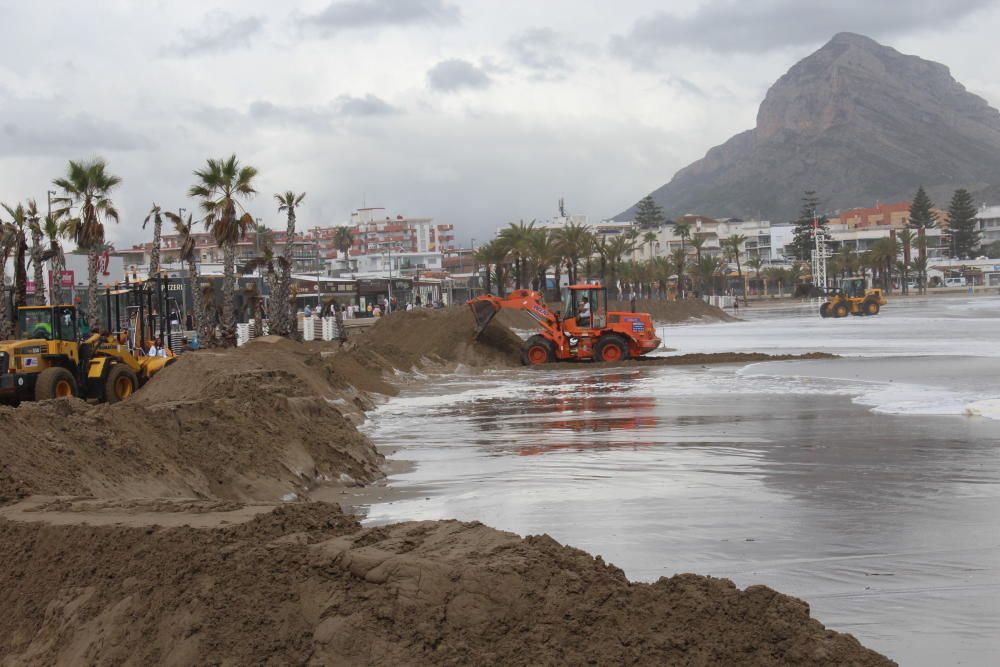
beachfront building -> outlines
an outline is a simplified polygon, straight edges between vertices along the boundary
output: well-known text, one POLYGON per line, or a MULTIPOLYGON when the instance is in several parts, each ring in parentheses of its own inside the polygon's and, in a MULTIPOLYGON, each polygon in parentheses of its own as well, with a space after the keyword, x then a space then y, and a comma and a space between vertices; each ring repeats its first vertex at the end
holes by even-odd
POLYGON ((987 205, 983 204, 980 208, 977 215, 978 227, 981 235, 979 240, 983 246, 1000 240, 1000 205, 987 205))

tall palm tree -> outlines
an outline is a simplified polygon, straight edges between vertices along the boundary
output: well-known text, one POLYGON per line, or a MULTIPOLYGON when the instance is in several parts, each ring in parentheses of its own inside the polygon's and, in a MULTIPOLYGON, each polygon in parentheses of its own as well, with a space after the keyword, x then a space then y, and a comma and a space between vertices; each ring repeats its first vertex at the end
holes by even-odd
POLYGON ((93 331, 100 327, 100 315, 98 311, 97 256, 105 241, 104 223, 110 219, 117 223, 119 218, 118 212, 110 196, 111 191, 121 183, 121 178, 107 172, 107 164, 103 159, 97 158, 88 162, 69 160, 66 176, 52 180, 53 184, 64 191, 64 195, 52 201, 65 207, 58 210, 56 216, 66 218, 64 225, 65 235, 72 239, 80 249, 88 253, 88 275, 87 322, 93 331), (75 206, 79 212, 75 218, 69 214, 70 206, 75 206))
POLYGON ((591 256, 594 250, 594 238, 587 224, 570 222, 555 232, 556 240, 565 259, 570 284, 579 284, 579 266, 581 259, 591 256))
POLYGON ((685 298, 686 290, 685 272, 687 261, 687 251, 683 248, 675 248, 671 253, 671 257, 674 271, 677 276, 677 288, 678 298, 682 300, 685 298))
POLYGON ((517 223, 509 223, 508 227, 501 231, 498 238, 504 245, 510 255, 514 259, 515 271, 515 289, 521 289, 525 282, 525 271, 530 250, 531 235, 534 230, 535 221, 525 224, 523 220, 517 223))
POLYGON ((734 258, 737 266, 738 278, 741 286, 743 299, 745 305, 747 303, 746 286, 743 277, 740 259, 743 245, 746 240, 746 236, 738 233, 730 236, 724 243, 728 248, 730 256, 734 258))
POLYGON ((911 249, 916 238, 916 234, 912 229, 906 228, 897 233, 897 239, 900 245, 903 257, 902 261, 898 265, 902 278, 902 294, 908 294, 908 286, 910 269, 912 265, 911 260, 911 249))
POLYGON ((43 242, 44 234, 37 205, 34 199, 28 199, 26 211, 27 227, 31 237, 30 260, 33 268, 34 296, 33 301, 35 305, 45 305, 47 300, 44 285, 44 253, 43 242))
POLYGON ((700 264, 702 257, 702 251, 707 239, 703 236, 697 236, 697 235, 690 239, 690 245, 696 250, 696 266, 700 264))
POLYGON ((246 231, 254 225, 253 217, 245 210, 239 200, 251 198, 256 192, 253 186, 253 180, 258 171, 252 166, 241 166, 234 153, 228 158, 208 159, 206 167, 193 171, 199 182, 189 188, 189 196, 201 199, 200 206, 205 215, 204 222, 223 252, 224 267, 223 290, 223 311, 221 318, 223 339, 228 343, 235 343, 235 290, 236 286, 235 255, 236 243, 245 237, 246 231))
POLYGON ((535 289, 545 292, 547 280, 547 272, 550 267, 558 264, 561 257, 557 243, 546 229, 535 229, 529 236, 527 245, 528 257, 533 270, 532 282, 535 289))
MULTIPOLYGON (((760 275, 764 262, 762 258, 758 255, 748 259, 746 263, 748 267, 754 271, 754 279, 760 284, 761 279, 760 275)), ((763 295, 766 296, 766 285, 762 285, 763 289, 762 290, 763 295)))
POLYGON ((165 216, 172 222, 179 237, 178 261, 187 264, 192 296, 192 308, 194 315, 195 327, 201 345, 208 345, 211 337, 211 329, 207 324, 208 320, 204 306, 203 291, 200 283, 198 265, 198 255, 196 251, 196 241, 193 235, 193 215, 189 214, 186 222, 178 214, 171 212, 164 212, 165 216))
POLYGON ((15 232, 13 251, 14 263, 14 309, 27 305, 27 282, 26 257, 28 248, 26 231, 27 221, 27 213, 23 205, 19 203, 13 207, 5 203, 1 205, 12 218, 12 222, 15 232))
MULTIPOLYGON (((620 291, 618 280, 622 259, 626 255, 634 251, 635 247, 635 240, 628 234, 618 234, 609 242, 605 246, 605 252, 607 260, 610 266, 612 277, 612 284, 620 291)), ((621 295, 619 292, 619 299, 621 295)))
POLYGON ((65 264, 65 259, 60 241, 63 231, 62 227, 54 214, 45 216, 42 230, 48 242, 48 249, 42 257, 43 261, 47 259, 51 261, 51 275, 50 298, 52 304, 62 304, 62 287, 61 282, 65 264))
POLYGON ((674 224, 673 234, 681 239, 681 249, 685 249, 685 242, 691 238, 691 223, 683 220, 678 220, 674 224))
MULTIPOLYGON (((297 194, 289 190, 283 193, 274 194, 274 198, 279 203, 278 212, 286 212, 286 233, 280 268, 280 275, 277 282, 277 298, 272 297, 269 303, 269 319, 272 332, 287 336, 292 333, 291 318, 287 305, 290 292, 292 260, 296 225, 296 211, 307 194, 304 192, 297 194)), ((320 287, 317 283, 317 294, 320 287)))
POLYGON ((17 233, 13 224, 0 221, 0 340, 6 340, 11 338, 13 329, 10 314, 9 292, 6 283, 6 266, 16 244, 17 233))
POLYGON ((153 240, 150 255, 150 264, 148 274, 150 278, 159 273, 160 269, 161 242, 162 216, 161 207, 153 203, 151 210, 144 220, 143 225, 144 230, 151 219, 153 222, 153 240))
POLYGON ((649 256, 651 260, 653 257, 653 253, 654 245, 658 238, 655 232, 647 231, 643 236, 643 244, 647 246, 649 250, 649 256))

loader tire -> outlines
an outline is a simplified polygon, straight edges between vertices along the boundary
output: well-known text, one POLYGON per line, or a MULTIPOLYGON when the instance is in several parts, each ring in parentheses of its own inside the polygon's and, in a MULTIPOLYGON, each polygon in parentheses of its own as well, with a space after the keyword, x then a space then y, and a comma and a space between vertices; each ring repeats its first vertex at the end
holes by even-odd
POLYGON ((138 379, 135 373, 126 365, 119 363, 112 366, 105 381, 104 385, 103 398, 105 402, 112 404, 126 399, 133 394, 139 385, 138 379))
POLYGON ((846 317, 849 313, 849 309, 846 303, 840 302, 833 306, 833 311, 834 317, 839 318, 846 317))
POLYGON ((872 315, 870 316, 878 315, 880 311, 880 304, 876 301, 872 300, 864 303, 862 307, 865 315, 872 315))
POLYGON ((522 349, 522 364, 528 366, 539 365, 553 361, 555 357, 553 344, 546 338, 540 335, 534 335, 527 340, 522 349))
POLYGON ((594 349, 594 359, 597 361, 613 363, 624 360, 628 358, 628 348, 625 342, 619 336, 610 335, 601 338, 596 345, 594 349))
POLYGON ((76 380, 70 371, 61 367, 51 367, 42 371, 37 380, 35 388, 35 400, 47 400, 59 398, 71 398, 78 395, 78 390, 76 380))
POLYGON ((822 318, 827 318, 831 317, 831 305, 829 302, 825 302, 820 306, 819 313, 822 318))

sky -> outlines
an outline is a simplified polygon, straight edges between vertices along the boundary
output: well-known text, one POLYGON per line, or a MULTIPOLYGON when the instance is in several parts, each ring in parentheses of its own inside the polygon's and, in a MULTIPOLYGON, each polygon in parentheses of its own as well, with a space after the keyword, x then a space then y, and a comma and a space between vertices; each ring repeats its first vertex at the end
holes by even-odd
POLYGON ((284 228, 272 194, 289 190, 308 193, 299 214, 299 227, 345 223, 354 208, 384 206, 390 215, 428 216, 453 225, 463 246, 512 221, 550 218, 564 197, 568 212, 588 215, 594 221, 617 214, 737 132, 754 127, 757 108, 772 81, 839 31, 860 32, 902 51, 944 63, 968 89, 1000 108, 1000 64, 992 47, 1000 30, 1000 0, 905 1, 731 0, 591 1, 311 0, 302 2, 186 0, 0 1, 0 201, 11 203, 35 197, 43 210, 52 179, 63 174, 68 160, 103 157, 124 182, 112 193, 122 217, 106 234, 120 248, 148 239, 141 222, 154 202, 164 208, 196 210, 186 191, 206 158, 233 155, 258 169, 257 194, 245 207, 268 226, 284 228))

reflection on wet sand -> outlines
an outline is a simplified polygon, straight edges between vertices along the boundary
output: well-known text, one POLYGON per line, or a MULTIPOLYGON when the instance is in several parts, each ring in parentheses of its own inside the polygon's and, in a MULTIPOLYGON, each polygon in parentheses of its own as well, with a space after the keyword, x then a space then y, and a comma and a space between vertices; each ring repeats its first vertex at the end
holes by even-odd
MULTIPOLYGON (((474 519, 523 534, 546 533, 615 562, 632 577, 646 580, 686 571, 729 577, 741 586, 762 583, 807 600, 818 618, 833 628, 855 633, 863 642, 906 665, 989 664, 996 662, 1000 619, 1000 421, 959 416, 874 414, 870 408, 906 396, 941 404, 941 391, 955 393, 959 405, 970 387, 977 396, 1000 395, 993 372, 966 373, 964 382, 954 381, 954 370, 986 365, 954 357, 897 358, 881 366, 865 360, 794 362, 781 373, 742 376, 736 367, 663 367, 506 373, 489 379, 469 378, 430 391, 443 394, 413 397, 420 410, 406 410, 406 396, 390 418, 375 418, 371 427, 375 441, 392 443, 417 468, 390 479, 390 486, 425 488, 420 498, 371 507, 371 522, 448 517, 474 519), (925 376, 940 379, 938 388, 916 388, 912 383, 925 376)), ((906 333, 911 330, 888 317, 873 326, 906 333)), ((1000 334, 1000 325, 977 321, 978 330, 1000 334)), ((878 329, 857 327, 868 339, 878 340, 878 329)), ((908 348, 890 337, 886 345, 908 348)))

